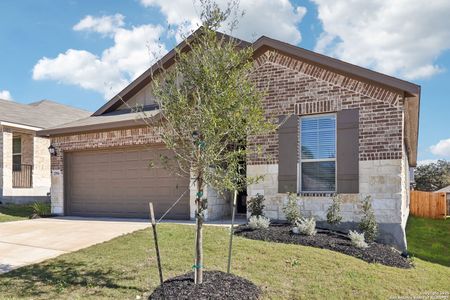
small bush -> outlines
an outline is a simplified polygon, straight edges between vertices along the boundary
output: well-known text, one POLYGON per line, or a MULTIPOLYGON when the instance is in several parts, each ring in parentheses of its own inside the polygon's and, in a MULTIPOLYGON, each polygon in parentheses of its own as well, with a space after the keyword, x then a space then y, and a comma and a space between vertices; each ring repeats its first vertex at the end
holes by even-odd
POLYGON ((296 228, 298 228, 298 232, 301 234, 309 236, 314 236, 317 232, 315 228, 316 228, 316 222, 314 218, 307 218, 305 219, 301 219, 301 220, 296 222, 296 228))
POLYGON ((270 223, 270 219, 266 217, 262 216, 253 216, 249 218, 248 225, 252 230, 261 229, 266 229, 269 227, 270 223))
POLYGON ((259 194, 255 194, 257 195, 253 197, 248 201, 247 206, 251 214, 251 216, 264 216, 264 215, 263 211, 265 206, 263 203, 265 199, 263 195, 259 194))
POLYGON ((287 204, 283 207, 283 213, 285 214, 287 221, 294 225, 301 219, 301 213, 299 207, 297 203, 297 195, 294 193, 288 193, 288 200, 287 204))
POLYGON ((35 216, 44 217, 49 216, 51 215, 51 211, 50 206, 48 203, 38 202, 36 202, 32 204, 33 214, 35 216))
POLYGON ((363 231, 366 239, 367 241, 371 242, 375 240, 378 234, 378 224, 377 224, 373 208, 372 207, 371 200, 371 196, 366 196, 362 201, 362 208, 361 210, 362 216, 361 220, 359 224, 359 229, 363 231))
POLYGON ((368 247, 368 244, 365 242, 364 233, 359 233, 356 231, 349 230, 349 237, 351 240, 353 246, 360 249, 364 249, 368 247))
POLYGON ((341 209, 341 200, 339 195, 333 196, 332 203, 327 210, 327 222, 331 225, 335 225, 339 224, 342 220, 342 217, 340 213, 341 209))

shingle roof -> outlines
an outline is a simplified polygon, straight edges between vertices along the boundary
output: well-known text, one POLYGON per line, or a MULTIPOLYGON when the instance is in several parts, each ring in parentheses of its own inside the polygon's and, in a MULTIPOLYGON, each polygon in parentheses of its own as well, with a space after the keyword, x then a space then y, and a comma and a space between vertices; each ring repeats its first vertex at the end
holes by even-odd
POLYGON ((0 100, 0 121, 42 128, 48 128, 53 127, 82 118, 92 115, 90 112, 65 105, 48 100, 44 100, 28 104, 24 104, 12 101, 4 100, 0 100))
POLYGON ((138 126, 146 125, 146 121, 142 120, 144 118, 148 121, 159 114, 159 109, 149 111, 141 112, 118 111, 97 116, 92 116, 50 128, 45 129, 38 132, 38 135, 45 136, 59 134, 64 134, 76 132, 82 132, 95 130, 110 129, 123 127, 138 126))

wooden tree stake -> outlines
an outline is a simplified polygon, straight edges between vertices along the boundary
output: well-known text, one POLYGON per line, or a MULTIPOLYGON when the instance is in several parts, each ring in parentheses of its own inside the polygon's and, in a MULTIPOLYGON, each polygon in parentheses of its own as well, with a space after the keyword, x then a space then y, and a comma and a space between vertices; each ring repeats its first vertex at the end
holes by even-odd
POLYGON ((234 192, 233 202, 232 215, 230 234, 229 247, 228 260, 227 273, 230 273, 231 269, 231 264, 232 250, 232 246, 234 231, 234 224, 236 207, 237 197, 238 192, 236 189, 234 192))
POLYGON ((153 231, 155 245, 157 258, 158 270, 159 270, 160 284, 163 285, 163 277, 161 263, 159 248, 158 243, 157 233, 156 228, 156 224, 153 207, 153 205, 150 201, 149 205, 150 209, 151 222, 153 231))

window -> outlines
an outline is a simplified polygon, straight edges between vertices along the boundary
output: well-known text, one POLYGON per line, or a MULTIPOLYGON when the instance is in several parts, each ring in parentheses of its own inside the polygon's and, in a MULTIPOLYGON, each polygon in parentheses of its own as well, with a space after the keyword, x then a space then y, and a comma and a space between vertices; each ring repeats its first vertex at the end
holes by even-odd
POLYGON ((22 142, 21 137, 14 137, 13 140, 13 171, 21 171, 22 157, 22 142))
POLYGON ((335 192, 336 188, 336 115, 321 115, 319 116, 312 116, 302 117, 300 121, 300 175, 300 182, 301 192, 335 192))

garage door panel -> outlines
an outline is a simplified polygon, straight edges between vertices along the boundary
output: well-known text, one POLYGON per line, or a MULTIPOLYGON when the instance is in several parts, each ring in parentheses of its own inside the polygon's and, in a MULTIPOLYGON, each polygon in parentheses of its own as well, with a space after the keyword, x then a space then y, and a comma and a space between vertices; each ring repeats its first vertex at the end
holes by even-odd
MULTIPOLYGON (((165 149, 133 148, 125 149, 78 152, 68 153, 66 163, 67 181, 66 196, 67 210, 69 215, 119 217, 148 217, 148 202, 153 201, 156 215, 160 217, 187 188, 189 183, 188 178, 181 178, 171 174, 163 168, 150 168, 148 164, 149 160, 157 158, 161 155, 169 155, 170 151, 165 149)), ((168 216, 168 218, 183 219, 189 219, 189 199, 187 193, 168 216)))

